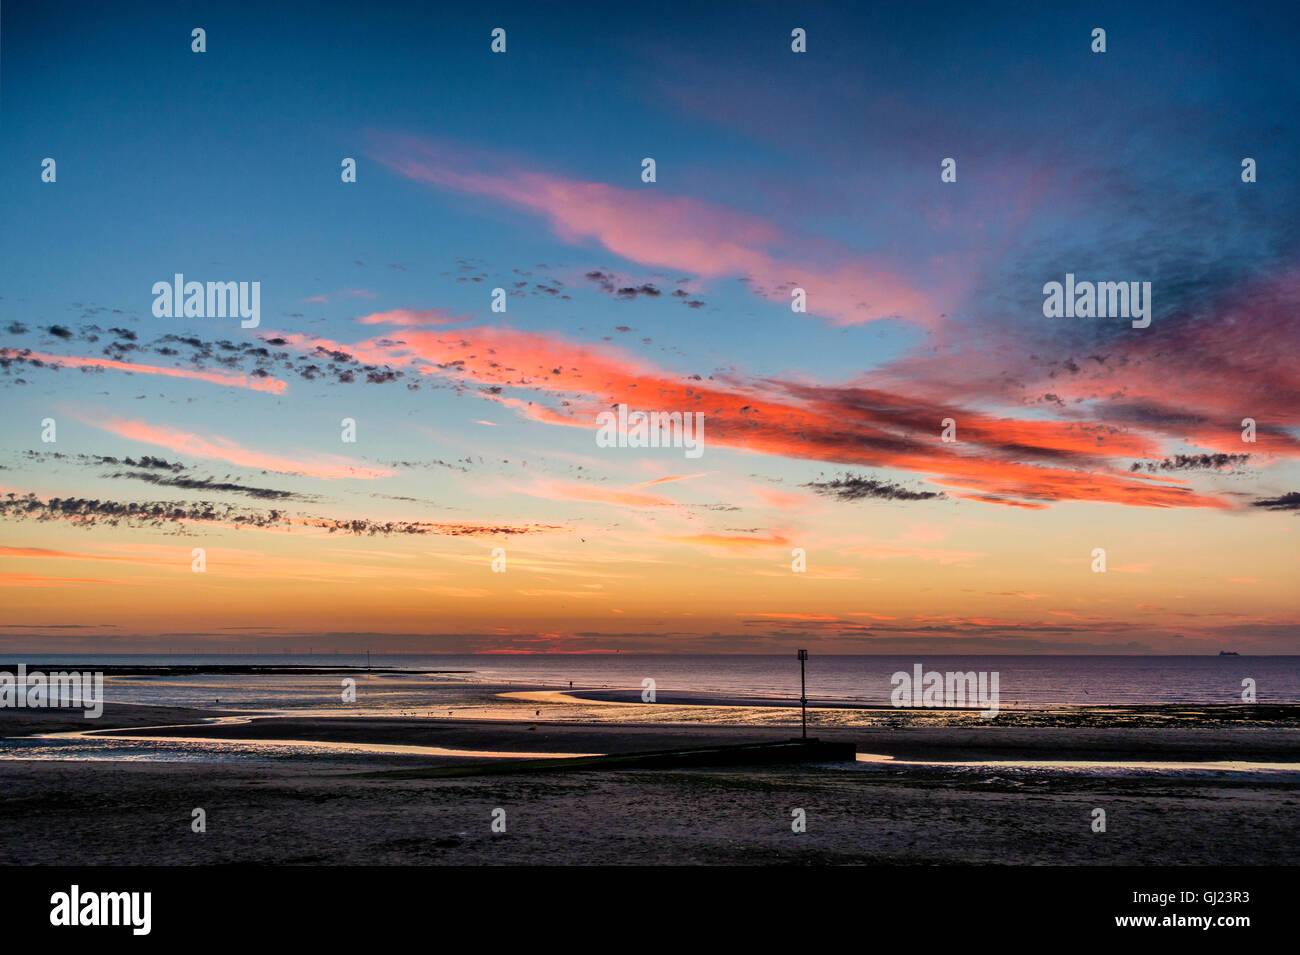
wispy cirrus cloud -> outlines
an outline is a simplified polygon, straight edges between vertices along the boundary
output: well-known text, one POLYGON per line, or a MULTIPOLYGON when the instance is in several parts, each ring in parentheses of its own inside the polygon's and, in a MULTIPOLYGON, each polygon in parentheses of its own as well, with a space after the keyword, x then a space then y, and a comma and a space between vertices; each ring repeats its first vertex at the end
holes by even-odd
POLYGON ((751 553, 789 544, 791 540, 783 533, 775 531, 760 535, 713 533, 689 535, 668 536, 663 539, 671 542, 688 544, 717 549, 735 553, 751 553))
POLYGON ((108 579, 86 578, 68 578, 29 574, 5 573, 0 575, 0 587, 44 588, 84 584, 118 584, 122 582, 108 579))
POLYGON ((315 455, 296 458, 245 448, 233 440, 220 436, 205 436, 165 426, 153 425, 143 421, 109 416, 101 420, 82 417, 83 422, 128 439, 165 448, 175 453, 206 459, 220 460, 243 467, 334 480, 351 478, 368 480, 389 477, 396 473, 389 469, 364 466, 348 459, 332 455, 315 455))
POLYGON ((696 199, 579 180, 525 168, 495 153, 472 150, 410 135, 374 135, 372 156, 409 179, 460 192, 483 196, 542 217, 559 237, 570 243, 595 242, 608 251, 640 265, 672 269, 707 278, 744 277, 754 293, 766 299, 789 304, 793 287, 806 289, 809 312, 845 325, 896 317, 929 327, 936 324, 943 309, 923 287, 892 263, 826 242, 801 242, 764 219, 696 199))
POLYGON ((636 485, 629 489, 612 488, 594 484, 569 481, 548 480, 515 488, 519 492, 551 500, 609 504, 621 507, 644 508, 674 506, 675 502, 664 496, 638 490, 642 485, 636 485))
POLYGON ((358 323, 368 325, 387 325, 407 327, 425 327, 446 325, 471 320, 471 316, 456 315, 447 309, 431 309, 425 310, 395 309, 390 311, 372 313, 355 319, 358 323))
POLYGON ((669 475, 660 477, 633 485, 631 489, 637 489, 662 484, 704 477, 708 476, 707 472, 679 475, 669 475))
POLYGON ((175 558, 150 557, 139 555, 107 554, 88 553, 36 547, 0 546, 0 558, 11 559, 56 560, 82 560, 171 566, 176 564, 175 558))
POLYGON ((362 288, 350 288, 331 293, 324 293, 304 299, 308 303, 329 303, 334 298, 379 298, 378 293, 362 288))
POLYGON ((280 394, 287 388, 287 383, 281 379, 199 368, 191 369, 166 367, 140 364, 95 357, 65 356, 36 352, 26 349, 0 348, 0 362, 11 361, 58 367, 111 370, 201 381, 226 386, 280 394))

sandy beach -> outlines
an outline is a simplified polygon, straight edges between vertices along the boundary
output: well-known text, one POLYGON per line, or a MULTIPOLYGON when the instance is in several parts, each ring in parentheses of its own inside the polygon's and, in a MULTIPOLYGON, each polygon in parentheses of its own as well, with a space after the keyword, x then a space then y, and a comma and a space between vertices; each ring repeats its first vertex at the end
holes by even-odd
MULTIPOLYGON (((1125 713, 1083 710, 1019 715, 1005 725, 961 726, 958 714, 909 714, 909 725, 817 726, 819 738, 855 743, 860 756, 855 763, 669 770, 530 772, 456 779, 385 777, 383 771, 502 762, 512 754, 621 753, 790 738, 790 727, 675 722, 286 715, 239 718, 214 710, 110 704, 93 734, 187 747, 211 744, 239 747, 239 758, 103 759, 0 759, 0 846, 12 861, 40 864, 815 864, 1256 864, 1293 862, 1300 835, 1300 734, 1287 707, 1260 714, 1225 708, 1121 708, 1125 713), (1091 831, 1093 809, 1106 809, 1107 832, 1091 831), (806 811, 807 832, 791 832, 793 809, 806 811), (190 831, 195 807, 206 812, 207 832, 190 831), (493 809, 505 809, 506 833, 491 831, 493 809), (282 743, 319 743, 284 754, 282 743), (461 755, 466 751, 501 754, 497 759, 461 755)), ((85 731, 89 721, 58 711, 3 711, 0 732, 9 737, 85 731)))

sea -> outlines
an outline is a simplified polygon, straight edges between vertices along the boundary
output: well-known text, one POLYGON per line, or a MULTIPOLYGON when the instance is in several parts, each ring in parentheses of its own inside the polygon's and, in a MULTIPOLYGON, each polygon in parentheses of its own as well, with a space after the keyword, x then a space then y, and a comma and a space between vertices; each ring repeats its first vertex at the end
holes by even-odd
MULTIPOLYGON (((889 705, 894 673, 912 674, 919 663, 924 671, 998 673, 1002 705, 1153 704, 1241 703, 1248 687, 1260 703, 1300 703, 1300 656, 972 655, 811 655, 803 667, 808 701, 889 705)), ((350 667, 408 671, 413 675, 439 670, 438 681, 471 685, 504 684, 521 687, 640 690, 650 678, 658 691, 745 698, 798 700, 802 667, 796 655, 574 654, 445 655, 367 654, 44 654, 0 655, 0 671, 23 663, 30 669, 91 669, 112 666, 350 667)), ((294 707, 301 687, 302 706, 319 700, 318 680, 251 674, 166 675, 110 678, 106 697, 110 702, 204 706, 219 696, 225 705, 294 707)))

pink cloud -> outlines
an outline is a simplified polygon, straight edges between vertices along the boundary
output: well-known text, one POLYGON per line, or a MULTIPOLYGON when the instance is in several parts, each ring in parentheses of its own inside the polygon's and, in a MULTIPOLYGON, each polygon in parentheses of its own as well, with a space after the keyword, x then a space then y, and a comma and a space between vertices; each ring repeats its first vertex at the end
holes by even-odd
POLYGON ((356 319, 357 323, 369 325, 388 325, 408 327, 437 326, 469 320, 470 316, 458 316, 445 309, 418 310, 402 309, 396 309, 370 314, 356 319))
POLYGON ((699 473, 682 475, 672 475, 660 477, 633 485, 632 488, 635 489, 652 486, 660 484, 693 479, 707 476, 708 471, 699 473))
POLYGON ((578 482, 544 481, 535 485, 519 488, 520 492, 552 500, 575 501, 609 504, 623 507, 642 508, 672 506, 676 503, 661 495, 639 492, 634 489, 623 490, 578 482))
POLYGON ((268 377, 264 378, 220 371, 200 369, 180 369, 123 362, 93 357, 61 356, 0 347, 0 357, 22 360, 37 360, 47 364, 68 367, 100 368, 136 373, 203 381, 229 387, 236 387, 279 394, 288 387, 283 380, 268 377))
POLYGON ((327 303, 331 300, 329 295, 334 294, 344 297, 351 298, 378 298, 378 293, 365 289, 345 289, 334 293, 325 293, 305 299, 304 301, 310 303, 327 303))
POLYGON ((512 167, 495 154, 470 152, 410 136, 378 138, 377 159, 408 178, 443 188, 487 197, 545 218, 554 232, 570 243, 594 241, 610 252, 641 265, 678 270, 710 278, 734 276, 749 278, 753 292, 769 300, 790 303, 792 287, 806 290, 808 311, 844 325, 896 317, 929 326, 935 324, 945 307, 932 301, 932 296, 888 263, 819 241, 802 256, 782 254, 776 250, 796 243, 767 220, 695 199, 668 195, 656 186, 628 189, 512 167), (830 258, 835 264, 816 265, 830 258))
POLYGON ((220 460, 243 467, 329 479, 374 479, 392 476, 394 471, 358 465, 348 459, 331 455, 320 455, 307 458, 295 459, 244 448, 232 440, 218 436, 206 437, 176 429, 113 417, 98 421, 82 417, 82 421, 131 440, 162 447, 179 454, 187 454, 199 458, 220 460))

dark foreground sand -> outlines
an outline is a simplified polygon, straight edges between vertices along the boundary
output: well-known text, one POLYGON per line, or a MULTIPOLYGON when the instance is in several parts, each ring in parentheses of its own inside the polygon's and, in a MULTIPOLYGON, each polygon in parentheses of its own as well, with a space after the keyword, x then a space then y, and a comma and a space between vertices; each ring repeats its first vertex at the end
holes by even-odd
POLYGON ((41 733, 72 732, 119 727, 139 727, 170 723, 198 722, 205 718, 224 715, 215 711, 177 707, 106 703, 101 717, 94 719, 85 718, 82 711, 62 709, 30 709, 0 708, 0 737, 20 737, 41 733))
MULTIPOLYGON (((1300 762, 1300 729, 1273 727, 1053 727, 916 725, 903 728, 859 727, 824 727, 811 734, 823 740, 854 743, 859 751, 911 760, 989 760, 994 759, 1300 762)), ((686 747, 784 740, 799 736, 798 729, 699 724, 636 724, 437 719, 264 717, 248 723, 170 727, 124 733, 160 738, 174 737, 237 740, 319 740, 342 743, 393 744, 514 753, 626 753, 686 747)), ((467 761, 448 757, 432 757, 422 761, 429 766, 462 764, 467 761)))
MULTIPOLYGON (((444 780, 383 779, 339 775, 357 767, 333 762, 300 765, 19 762, 0 766, 0 849, 9 863, 66 864, 584 864, 1041 863, 1056 864, 1295 864, 1300 787, 1233 780, 1104 779, 1055 775, 1027 782, 1003 776, 895 773, 813 767, 625 772, 583 772, 444 780), (1108 832, 1094 834, 1088 826, 1094 806, 1107 810, 1108 832), (791 832, 791 808, 807 810, 807 833, 791 832), (492 809, 506 810, 507 833, 490 832, 492 809), (206 809, 207 833, 191 832, 191 810, 206 809)), ((368 768, 403 765, 372 760, 368 768)))
MULTIPOLYGON (((1103 776, 1032 769, 820 766, 539 773, 452 779, 388 778, 362 775, 380 770, 464 763, 453 757, 363 755, 280 762, 204 762, 0 761, 0 851, 9 863, 66 864, 586 864, 800 864, 827 863, 947 864, 1295 864, 1300 852, 1300 778, 1221 773, 1211 776, 1103 776), (1106 809, 1107 833, 1091 832, 1092 809, 1106 809), (807 833, 791 832, 793 808, 807 811, 807 833), (206 810, 207 833, 191 832, 191 811, 206 810), (491 832, 492 810, 505 808, 507 832, 491 832)), ((1070 759, 1295 761, 1300 755, 1300 730, 1283 727, 1106 727, 1101 726, 828 728, 822 737, 855 741, 859 750, 910 759, 1070 759)), ((329 740, 524 752, 617 752, 777 738, 772 728, 386 719, 297 718, 148 732, 155 735, 329 740)), ((152 725, 201 716, 195 712, 112 706, 95 727, 152 725)), ((25 727, 85 729, 86 723, 49 713, 24 715, 25 727)), ((0 735, 17 735, 14 724, 0 720, 0 735)))

